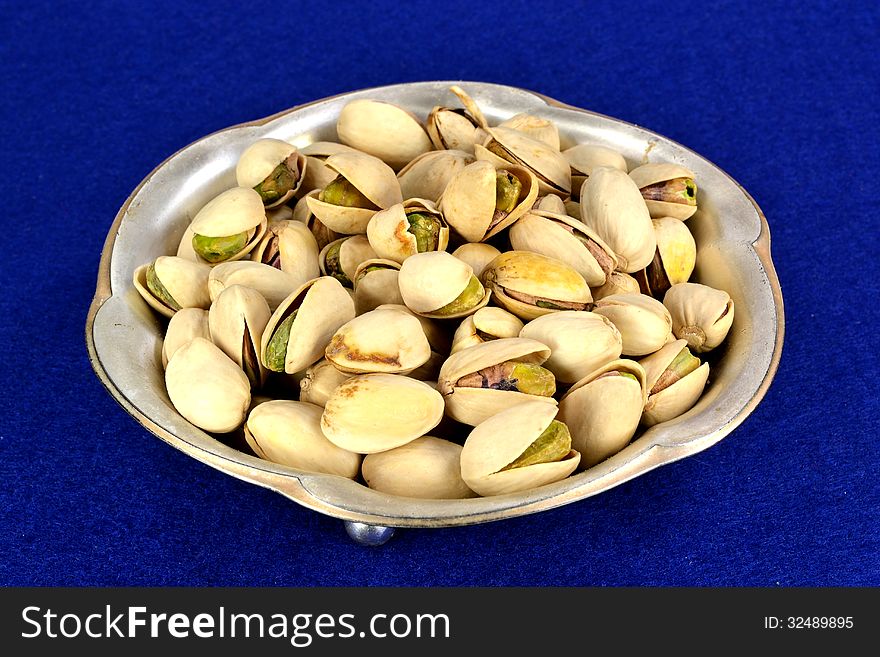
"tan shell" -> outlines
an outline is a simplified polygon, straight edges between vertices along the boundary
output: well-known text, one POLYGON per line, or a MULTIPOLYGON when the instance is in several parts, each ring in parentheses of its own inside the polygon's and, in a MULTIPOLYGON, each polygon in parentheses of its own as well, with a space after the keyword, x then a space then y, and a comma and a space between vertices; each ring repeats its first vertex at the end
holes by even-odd
POLYGON ((451 349, 452 353, 486 342, 492 339, 519 337, 524 325, 520 319, 511 313, 500 308, 494 307, 484 307, 463 320, 455 332, 451 349), (491 336, 487 340, 484 336, 491 336))
POLYGON ((438 204, 440 198, 450 179, 467 165, 475 161, 473 156, 463 151, 457 150, 445 150, 428 152, 414 159, 397 174, 403 198, 423 198, 438 204))
POLYGON ((531 208, 538 194, 537 180, 533 174, 524 168, 506 162, 500 167, 517 177, 522 185, 519 202, 507 216, 490 230, 490 226, 496 209, 496 168, 491 162, 477 161, 467 166, 451 178, 440 200, 440 208, 448 224, 469 242, 482 242, 505 229, 531 208))
POLYGON ((532 213, 538 210, 552 213, 565 215, 567 212, 564 200, 555 194, 547 194, 538 198, 532 208, 532 213))
POLYGON ((500 411, 527 401, 536 401, 555 406, 557 401, 551 397, 543 397, 515 391, 507 391, 484 388, 457 387, 456 383, 462 377, 490 366, 512 360, 541 365, 550 355, 550 349, 540 342, 525 338, 503 338, 454 352, 444 363, 438 379, 438 389, 446 402, 446 414, 457 421, 474 426, 500 411))
POLYGON ((463 110, 439 106, 434 106, 428 115, 425 127, 434 148, 442 150, 457 150, 468 153, 473 154, 475 143, 483 138, 484 134, 477 123, 463 110))
POLYGON ((208 311, 198 308, 182 308, 171 317, 164 337, 161 355, 163 368, 166 368, 170 357, 181 347, 196 337, 200 337, 211 340, 208 322, 208 311))
POLYGON ((423 316, 447 319, 466 316, 489 303, 490 291, 486 291, 481 301, 472 308, 460 313, 445 315, 436 315, 435 311, 454 301, 465 289, 470 282, 473 272, 470 266, 444 251, 418 253, 406 259, 401 266, 398 281, 400 292, 406 306, 415 313, 423 316))
POLYGON ((476 496, 461 479, 460 462, 461 446, 432 436, 422 436, 405 445, 384 452, 367 455, 363 460, 362 469, 364 480, 370 488, 389 494, 422 499, 462 499, 476 496))
MULTIPOLYGON (((662 217, 652 220, 654 227, 660 263, 658 263, 656 255, 651 266, 657 266, 661 263, 666 276, 671 285, 687 282, 695 267, 697 250, 694 238, 684 222, 671 217, 662 217)), ((657 291, 649 290, 647 272, 645 272, 644 277, 643 293, 652 293, 657 297, 657 291)))
POLYGON ((541 194, 558 193, 569 195, 571 191, 571 171, 567 160, 558 150, 519 131, 509 128, 498 127, 486 129, 488 135, 484 142, 475 146, 475 154, 478 161, 483 160, 491 162, 498 168, 507 168, 509 162, 523 167, 536 176, 541 194), (507 154, 503 159, 489 150, 486 145, 493 141, 500 145, 507 154))
POLYGON ((568 264, 576 270, 584 279, 588 286, 600 286, 606 282, 606 273, 590 251, 576 235, 579 234, 592 240, 611 259, 611 270, 617 267, 617 259, 612 249, 595 232, 581 222, 566 215, 534 210, 525 214, 510 228, 509 235, 511 244, 515 250, 538 253, 568 264))
POLYGON ((627 173, 627 163, 620 153, 612 149, 597 145, 589 144, 579 144, 563 151, 563 154, 569 163, 572 175, 572 194, 579 194, 582 184, 595 168, 604 166, 618 169, 627 173))
POLYGON ((657 300, 643 294, 623 294, 608 296, 597 302, 593 311, 610 319, 619 331, 623 342, 622 353, 628 356, 642 356, 655 352, 671 339, 672 321, 668 310, 657 300))
POLYGON ((557 311, 528 304, 509 296, 506 290, 562 301, 577 303, 591 303, 592 297, 589 288, 581 275, 566 263, 538 254, 525 251, 508 251, 495 258, 485 269, 482 277, 486 286, 493 292, 497 304, 526 321, 557 311))
POLYGON ((673 419, 686 412, 697 402, 703 391, 709 375, 709 364, 705 363, 676 382, 655 394, 651 394, 651 390, 663 373, 687 344, 685 340, 675 340, 654 353, 639 361, 646 373, 646 388, 648 396, 642 417, 642 424, 650 426, 673 419))
MULTIPOLYGON (((380 209, 386 209, 403 200, 400 190, 400 186, 393 170, 381 160, 364 153, 352 152, 330 156, 325 162, 325 166, 343 176, 376 206, 380 209)), ((304 199, 312 213, 329 228, 341 234, 353 234, 364 233, 368 222, 376 210, 338 206, 319 200, 317 196, 306 195, 304 199)))
POLYGON ((630 273, 643 269, 653 260, 656 243, 653 225, 644 200, 632 179, 620 170, 607 167, 598 167, 583 184, 580 197, 582 221, 599 235, 618 257, 619 270, 630 273))
POLYGON ((207 203, 196 215, 185 231, 178 248, 177 256, 205 263, 194 251, 192 245, 193 236, 197 234, 209 237, 219 237, 228 236, 247 231, 251 232, 251 236, 244 248, 225 260, 228 261, 245 258, 262 239, 267 229, 267 218, 261 197, 254 189, 242 187, 235 187, 220 194, 207 203))
POLYGON ((251 259, 255 262, 269 263, 270 254, 277 253, 279 269, 290 274, 298 280, 307 281, 320 275, 318 260, 319 251, 316 239, 307 226, 302 222, 291 220, 271 222, 265 236, 251 254, 251 259))
POLYGON ((396 309, 408 313, 419 320, 423 331, 428 340, 432 350, 444 354, 449 354, 451 343, 450 337, 447 332, 437 321, 417 314, 401 303, 399 304, 393 304, 389 303, 378 306, 379 309, 396 309))
POLYGON ((215 300, 224 289, 233 285, 240 285, 252 288, 260 293, 273 311, 288 296, 307 281, 265 264, 245 260, 221 263, 210 269, 207 286, 211 301, 215 300))
POLYGON ((599 314, 583 311, 561 311, 539 317, 526 324, 520 332, 520 337, 533 339, 547 345, 551 351, 551 355, 543 366, 552 371, 558 381, 565 383, 574 383, 601 366, 619 358, 622 352, 622 339, 620 333, 610 320, 599 314))
POLYGON ((336 154, 348 152, 358 152, 357 150, 343 144, 322 141, 313 143, 299 150, 305 156, 307 162, 300 191, 309 193, 314 190, 321 190, 336 178, 337 172, 326 167, 325 161, 329 157, 336 154))
POLYGON ((613 361, 599 368, 576 383, 560 400, 558 419, 567 425, 572 436, 572 447, 581 453, 581 467, 588 468, 615 454, 628 444, 638 427, 646 400, 645 372, 637 362, 626 359, 613 361), (602 375, 614 371, 623 371, 634 375, 638 380, 638 384, 627 377, 615 376, 598 378, 602 375))
POLYGON ((208 316, 211 340, 251 378, 252 387, 259 388, 264 384, 267 373, 259 358, 261 336, 271 315, 267 302, 256 290, 238 285, 234 285, 224 289, 212 304, 208 316), (246 358, 256 366, 256 371, 249 373, 246 358))
POLYGON ((471 266, 474 275, 480 278, 486 266, 496 257, 502 253, 497 248, 489 244, 481 242, 475 243, 465 243, 452 252, 455 257, 471 266))
POLYGON ((616 271, 612 272, 605 284, 590 289, 595 303, 602 299, 609 296, 619 294, 636 294, 640 292, 640 287, 638 281, 631 275, 616 271))
MULTIPOLYGON (((183 308, 189 307, 207 309, 211 302, 208 290, 208 279, 211 269, 207 264, 193 262, 176 256, 160 256, 153 262, 157 276, 172 298, 183 308)), ((176 312, 152 295, 147 286, 146 275, 150 265, 148 264, 137 268, 133 275, 134 287, 149 306, 164 316, 170 318, 176 312)))
POLYGON ((326 269, 326 255, 330 248, 337 242, 342 242, 339 252, 339 259, 340 267, 345 275, 353 282, 358 268, 365 261, 379 258, 365 235, 351 235, 335 240, 324 247, 319 254, 318 261, 320 270, 323 275, 329 275, 326 269))
POLYGON ((676 338, 685 339, 692 350, 699 353, 712 350, 724 341, 732 325, 734 318, 734 303, 726 292, 696 283, 681 283, 670 288, 664 297, 663 304, 671 315, 672 331, 676 338))
MULTIPOLYGON (((277 167, 297 151, 296 147, 284 141, 268 138, 263 138, 253 143, 243 152, 238 161, 235 172, 237 184, 244 188, 254 188, 270 176, 277 167)), ((293 189, 270 204, 266 205, 267 209, 281 205, 294 196, 302 184, 303 178, 307 165, 306 156, 297 153, 296 159, 299 173, 299 177, 293 189)))
POLYGON ((298 308, 298 312, 291 327, 285 362, 285 373, 292 374, 304 369, 321 358, 326 344, 340 327, 355 316, 354 303, 351 297, 338 281, 331 277, 320 277, 306 283, 291 294, 279 305, 269 320, 260 340, 260 360, 266 366, 266 351, 268 344, 278 325, 289 313, 298 308))
POLYGON ((300 391, 299 397, 300 401, 309 403, 324 407, 331 394, 340 384, 349 379, 353 375, 342 372, 324 358, 306 369, 303 378, 299 381, 300 391))
POLYGON ((440 221, 441 226, 438 237, 438 250, 442 251, 447 248, 449 237, 449 229, 442 215, 431 200, 413 198, 376 213, 369 221, 366 232, 370 245, 380 258, 396 261, 401 263, 407 258, 418 253, 417 240, 415 235, 409 232, 408 213, 417 212, 435 217, 440 221))
POLYGON ((504 121, 497 126, 501 128, 509 128, 519 131, 536 140, 544 143, 555 151, 560 151, 560 139, 558 129, 554 123, 550 120, 524 113, 519 113, 504 121))
POLYGON ((384 451, 398 447, 426 434, 439 423, 443 415, 443 400, 440 394, 427 384, 405 376, 380 373, 354 376, 337 387, 326 404, 321 421, 322 431, 331 442, 350 451, 365 454, 384 451))
MULTIPOLYGON (((682 166, 670 163, 648 163, 634 169, 628 174, 640 190, 650 185, 678 178, 695 178, 694 172, 682 166)), ((668 216, 684 221, 691 217, 697 211, 697 205, 692 205, 652 200, 646 200, 646 205, 653 218, 668 216)))
POLYGON ((261 459, 311 472, 319 472, 354 479, 358 474, 361 463, 361 456, 338 447, 325 438, 321 430, 320 422, 323 410, 320 406, 302 402, 285 400, 275 400, 262 403, 250 412, 245 428, 245 436, 248 444, 261 459))
POLYGON ((210 432, 226 433, 234 430, 243 422, 250 404, 250 382, 242 370, 209 340, 198 337, 178 349, 170 359, 165 374, 166 387, 171 401, 178 413, 195 426, 210 432))
POLYGON ((410 112, 392 103, 366 99, 361 99, 348 102, 340 112, 336 127, 339 138, 342 143, 379 158, 395 169, 399 169, 416 157, 433 149, 431 142, 419 120, 410 112))
POLYGON ((427 362, 431 354, 430 346, 418 320, 411 314, 393 308, 376 309, 354 318, 340 327, 330 340, 325 350, 325 358, 341 371, 354 374, 380 372, 407 374, 427 362))
POLYGON ((361 315, 388 303, 399 304, 403 308, 403 299, 400 293, 398 282, 400 264, 394 261, 377 258, 362 261, 358 267, 353 278, 354 284, 354 297, 357 315, 361 315), (382 268, 364 272, 368 267, 380 266, 382 268))
MULTIPOLYGON (((329 243, 343 237, 343 235, 332 230, 322 223, 311 211, 305 198, 301 198, 292 211, 291 219, 297 221, 306 225, 315 239, 319 250, 319 252, 329 243)), ((309 192, 306 196, 315 198, 321 193, 321 189, 316 189, 309 192)))
POLYGON ((537 402, 524 402, 488 418, 473 429, 466 439, 461 455, 461 475, 466 484, 477 493, 484 496, 518 492, 562 480, 575 471, 580 460, 580 454, 573 450, 561 461, 533 465, 506 470, 502 469, 516 460, 550 425, 558 411, 557 407, 537 402))

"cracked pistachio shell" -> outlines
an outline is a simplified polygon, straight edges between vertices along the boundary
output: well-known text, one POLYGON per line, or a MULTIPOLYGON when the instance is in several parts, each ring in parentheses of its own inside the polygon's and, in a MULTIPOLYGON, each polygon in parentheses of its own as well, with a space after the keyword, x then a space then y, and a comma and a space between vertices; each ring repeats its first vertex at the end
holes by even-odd
POLYGON ((342 371, 354 374, 381 372, 407 374, 427 362, 431 354, 430 346, 418 320, 412 314, 391 308, 373 310, 350 320, 339 328, 330 340, 324 352, 325 358, 342 371))
POLYGON ((262 459, 306 471, 324 473, 354 479, 360 470, 361 456, 336 446, 323 435, 320 424, 323 409, 313 404, 286 400, 273 400, 261 404, 250 412, 245 427, 245 437, 249 446, 262 459))
POLYGON ((691 275, 695 266, 697 249, 694 238, 684 222, 671 217, 664 217, 652 220, 654 226, 657 248, 654 259, 647 269, 638 273, 639 281, 643 293, 658 296, 666 291, 672 285, 687 282, 691 275), (653 270, 662 266, 662 277, 666 280, 658 287, 655 281, 660 273, 653 270))
POLYGON ((445 329, 435 320, 418 315, 401 303, 395 304, 390 303, 381 305, 376 308, 383 309, 389 308, 405 312, 418 319, 431 347, 432 350, 443 354, 449 354, 451 343, 450 337, 445 329))
POLYGON ((250 392, 251 386, 246 375, 221 349, 208 340, 198 337, 178 349, 170 359, 165 374, 166 387, 171 401, 177 411, 187 420, 201 429, 216 433, 226 433, 232 431, 242 424, 251 401, 250 392))
POLYGON ((357 315, 361 315, 385 304, 403 304, 403 299, 400 293, 398 282, 400 264, 392 260, 374 258, 363 261, 357 268, 353 279, 354 285, 354 297, 357 315))
POLYGON ((478 161, 467 166, 451 178, 440 200, 440 209, 449 225, 469 242, 481 242, 504 230, 531 208, 538 194, 537 180, 532 173, 521 167, 505 161, 499 168, 507 171, 518 179, 522 185, 518 203, 507 216, 490 229, 496 209, 496 168, 492 162, 478 161))
POLYGON ((367 455, 363 460, 362 469, 364 480, 370 488, 385 493, 407 497, 426 499, 462 499, 476 496, 461 479, 460 462, 462 446, 433 436, 422 436, 405 445, 384 452, 367 455))
POLYGON ((293 187, 285 194, 269 204, 265 205, 266 208, 273 208, 282 204, 294 196, 302 184, 304 173, 307 166, 307 161, 304 155, 297 153, 296 147, 282 140, 267 138, 263 138, 253 143, 243 152, 238 161, 235 172, 237 184, 244 188, 254 188, 259 185, 274 172, 277 167, 294 155, 296 160, 298 177, 293 187))
POLYGON ((461 453, 461 475, 466 484, 479 495, 486 496, 518 492, 562 480, 575 471, 581 458, 577 451, 571 450, 567 456, 559 461, 531 465, 504 470, 504 468, 518 459, 523 453, 550 425, 558 411, 557 407, 537 402, 525 402, 500 412, 477 425, 467 437, 461 453))
POLYGON ((357 150, 343 144, 322 141, 313 143, 299 150, 305 156, 307 162, 303 176, 303 181, 299 191, 304 192, 323 189, 339 175, 333 170, 326 167, 325 162, 328 157, 341 153, 359 152, 357 150))
POLYGON ((565 383, 574 383, 601 366, 619 358, 622 352, 622 339, 620 333, 610 320, 599 314, 583 311, 561 311, 539 317, 527 323, 519 333, 520 337, 531 338, 547 345, 551 351, 551 355, 543 365, 556 376, 558 381, 565 383))
POLYGON ((572 180, 572 194, 578 194, 584 182, 594 169, 603 166, 617 169, 626 173, 627 169, 626 161, 620 153, 609 148, 591 144, 579 144, 563 151, 563 155, 567 160, 571 168, 572 180))
POLYGON ((200 235, 211 238, 231 236, 246 232, 250 235, 244 247, 224 260, 229 261, 245 258, 262 239, 267 229, 268 221, 261 197, 254 189, 242 187, 235 187, 221 193, 201 208, 185 231, 179 245, 177 255, 194 261, 205 262, 195 251, 192 244, 194 235, 200 235))
POLYGON ((326 257, 328 252, 336 243, 340 243, 339 254, 339 265, 345 276, 353 283, 358 267, 365 261, 378 258, 369 241, 365 235, 350 235, 331 242, 323 248, 319 254, 318 262, 322 275, 331 275, 326 266, 326 257))
POLYGON ((208 322, 208 311, 198 308, 182 308, 171 317, 164 337, 161 355, 163 368, 166 368, 171 356, 181 347, 197 337, 211 339, 208 322))
POLYGON ((320 359, 329 340, 340 327, 355 316, 354 303, 350 295, 336 279, 327 276, 314 279, 302 285, 285 299, 272 314, 262 335, 260 343, 260 361, 267 366, 266 353, 269 342, 279 324, 296 309, 297 313, 290 329, 290 336, 286 350, 285 363, 285 373, 292 374, 299 372, 320 359))
POLYGON ((397 174, 403 198, 421 198, 437 203, 451 178, 474 160, 472 155, 460 150, 444 150, 442 151, 432 151, 419 156, 413 160, 402 169, 397 174))
MULTIPOLYGON (((386 209, 403 200, 397 178, 393 170, 380 159, 360 152, 349 152, 330 156, 325 163, 326 167, 345 177, 349 182, 379 209, 386 209)), ((353 234, 364 233, 370 219, 377 210, 335 205, 319 200, 318 196, 306 195, 304 199, 312 213, 328 228, 342 234, 353 234)))
POLYGON ((625 172, 609 167, 599 167, 594 170, 584 183, 580 195, 581 219, 589 227, 596 232, 618 257, 618 268, 628 274, 643 269, 652 261, 656 247, 654 228, 644 200, 634 182, 625 172))
POLYGON ((485 129, 488 135, 484 142, 475 146, 475 154, 478 161, 488 161, 498 168, 506 168, 511 163, 525 168, 537 178, 540 194, 559 193, 567 197, 571 191, 571 171, 567 160, 558 150, 517 130, 501 127, 485 129), (504 158, 491 151, 494 147, 504 152, 504 158))
POLYGON ((304 223, 292 220, 283 220, 270 223, 265 236, 251 254, 251 260, 273 266, 292 275, 298 280, 309 280, 320 275, 318 260, 319 250, 315 237, 304 223))
POLYGON ((646 400, 645 373, 642 367, 635 361, 620 359, 602 366, 573 385, 560 401, 558 419, 568 425, 572 438, 572 447, 581 453, 581 468, 588 468, 617 453, 629 443, 638 427, 646 400), (633 375, 637 380, 618 375, 602 376, 610 372, 621 372, 633 375))
POLYGON ((321 420, 321 427, 325 436, 336 445, 357 453, 366 454, 384 451, 398 447, 426 434, 438 424, 443 417, 443 397, 428 384, 405 376, 383 373, 355 375, 336 388, 327 402, 321 420))
POLYGON ((341 111, 337 121, 337 133, 342 143, 381 159, 394 169, 399 169, 419 155, 432 150, 432 144, 420 121, 409 111, 391 103, 366 99, 361 99, 348 102, 341 111))
MULTIPOLYGON (((212 268, 206 264, 193 262, 176 256, 160 256, 152 263, 157 277, 162 285, 181 308, 198 308, 207 309, 211 301, 208 291, 208 278, 212 268)), ((133 275, 134 287, 149 306, 164 316, 171 318, 176 311, 154 296, 147 286, 147 274, 150 264, 136 268, 133 275)))
POLYGON ((486 266, 496 257, 502 253, 497 248, 489 244, 481 242, 475 243, 467 243, 460 246, 451 254, 471 266, 474 275, 480 278, 486 266))
MULTIPOLYGON (((304 196, 296 205, 293 210, 291 219, 305 224, 312 234, 316 241, 319 252, 328 244, 344 236, 332 230, 323 224, 310 210, 308 204, 304 196)), ((320 194, 321 189, 313 189, 305 196, 315 198, 320 194)))
MULTIPOLYGON (((639 166, 628 174, 640 190, 648 186, 678 178, 689 178, 693 179, 695 175, 693 171, 679 165, 668 163, 650 163, 639 166)), ((697 211, 697 205, 691 205, 683 203, 676 203, 654 200, 646 200, 646 205, 652 217, 672 217, 684 221, 691 217, 697 211)))
POLYGON ((501 128, 509 128, 519 131, 536 140, 542 142, 551 148, 556 151, 560 151, 560 139, 558 129, 554 123, 547 119, 524 113, 519 113, 504 121, 497 126, 501 128))
POLYGON ((259 388, 265 381, 267 372, 260 362, 259 354, 260 348, 259 341, 271 315, 268 304, 259 292, 251 288, 234 285, 224 289, 212 304, 208 316, 211 339, 218 347, 242 369, 251 381, 252 387, 259 388))
POLYGON ((300 278, 271 266, 256 262, 242 260, 222 263, 210 269, 208 277, 207 286, 211 302, 215 301, 222 291, 228 287, 235 285, 239 285, 252 288, 261 294, 268 304, 270 310, 274 310, 287 296, 309 280, 300 278))
POLYGON ((445 251, 436 251, 417 254, 406 259, 401 266, 398 282, 401 295, 406 306, 415 313, 423 316, 448 319, 466 316, 487 305, 491 294, 486 289, 479 303, 463 311, 446 315, 437 315, 436 311, 453 302, 463 293, 470 283, 473 276, 473 268, 445 251))
POLYGON ((606 282, 602 285, 591 289, 592 296, 595 302, 612 295, 623 294, 639 294, 640 288, 638 281, 631 275, 615 271, 610 274, 606 282))
POLYGON ((419 252, 416 235, 409 231, 410 225, 407 218, 409 213, 418 213, 436 218, 440 223, 437 250, 444 251, 448 245, 449 229, 446 222, 434 203, 427 199, 412 198, 373 215, 367 226, 366 232, 368 240, 378 257, 402 263, 405 259, 419 252))
POLYGON ((687 344, 685 340, 675 340, 654 353, 638 361, 645 371, 646 377, 647 402, 642 415, 642 424, 650 426, 673 419, 684 413, 694 406, 704 390, 709 374, 709 363, 704 363, 671 385, 652 395, 651 391, 660 377, 687 344))
POLYGON ((672 322, 669 311, 658 300, 643 294, 622 294, 608 296, 597 302, 593 312, 604 316, 613 322, 622 336, 622 353, 628 356, 642 356, 655 352, 672 339, 672 322))
POLYGON ((689 346, 694 352, 701 353, 712 350, 723 342, 731 328, 734 317, 734 304, 728 293, 698 283, 681 283, 671 287, 664 297, 663 304, 671 315, 672 331, 676 338, 686 340, 689 346))
POLYGON ((552 213, 565 215, 567 213, 564 200, 559 196, 555 194, 548 194, 538 198, 532 208, 532 212, 539 210, 552 213))
POLYGON ((524 323, 516 316, 501 308, 493 307, 484 307, 472 315, 464 319, 455 332, 451 349, 452 353, 495 339, 519 337, 524 323))
POLYGON ((458 351, 452 354, 442 366, 438 380, 438 389, 445 401, 447 415, 460 422, 475 426, 500 411, 528 401, 536 401, 556 407, 556 400, 552 397, 546 397, 524 393, 514 390, 499 390, 487 388, 458 387, 457 382, 464 376, 507 361, 515 361, 538 365, 542 365, 550 355, 550 348, 535 340, 516 337, 495 340, 458 351))
POLYGON ((488 289, 492 291, 497 304, 526 321, 557 311, 527 303, 510 296, 509 291, 562 302, 576 304, 585 307, 593 301, 590 290, 582 276, 568 264, 546 256, 525 251, 508 251, 495 258, 485 269, 482 277, 488 289))
POLYGON ((617 267, 617 259, 613 251, 595 232, 581 222, 566 215, 534 210, 525 214, 510 228, 509 235, 514 250, 538 253, 565 263, 574 268, 584 279, 588 286, 599 286, 605 283, 608 274, 617 267), (583 239, 591 239, 600 254, 599 258, 584 244, 583 239))
POLYGON ((331 394, 339 385, 354 375, 342 372, 326 359, 322 359, 306 369, 303 378, 299 381, 300 390, 299 399, 303 402, 307 402, 318 406, 324 407, 331 394))
POLYGON ((474 144, 482 138, 483 134, 477 121, 464 110, 438 106, 434 106, 428 115, 425 127, 434 148, 441 150, 456 150, 473 154, 474 144))

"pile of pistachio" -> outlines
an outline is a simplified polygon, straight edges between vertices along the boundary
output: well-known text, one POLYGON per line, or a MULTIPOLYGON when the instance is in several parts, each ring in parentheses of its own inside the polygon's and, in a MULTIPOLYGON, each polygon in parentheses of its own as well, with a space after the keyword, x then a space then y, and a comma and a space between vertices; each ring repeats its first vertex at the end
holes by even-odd
POLYGON ((238 186, 221 193, 198 212, 182 237, 176 255, 160 257, 135 271, 134 285, 152 309, 170 319, 161 352, 168 395, 176 410, 192 424, 214 434, 241 435, 256 456, 296 468, 356 479, 383 493, 419 498, 458 498, 515 492, 554 482, 597 464, 623 449, 641 429, 681 416, 697 402, 707 382, 710 366, 699 356, 723 342, 735 315, 729 294, 690 281, 697 248, 685 221, 698 210, 694 173, 673 163, 647 163, 630 170, 621 154, 599 145, 580 144, 561 151, 557 127, 542 117, 520 114, 492 127, 467 93, 453 86, 462 107, 435 107, 424 122, 403 107, 375 100, 355 100, 342 107, 336 127, 340 143, 318 142, 299 149, 284 141, 263 138, 243 149, 235 171, 238 186))

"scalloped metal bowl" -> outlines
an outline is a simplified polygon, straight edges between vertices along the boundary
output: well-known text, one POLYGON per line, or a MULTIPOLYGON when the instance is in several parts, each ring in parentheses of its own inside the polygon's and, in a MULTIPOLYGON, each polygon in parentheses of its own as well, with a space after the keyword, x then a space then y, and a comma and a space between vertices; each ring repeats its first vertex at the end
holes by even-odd
POLYGON ((345 478, 302 471, 260 460, 232 448, 186 422, 173 408, 165 391, 161 358, 161 321, 140 298, 131 283, 134 268, 160 255, 175 252, 179 237, 196 211, 215 195, 235 184, 234 167, 243 148, 260 137, 275 137, 302 146, 313 141, 335 139, 335 122, 342 105, 357 97, 393 101, 424 117, 434 105, 456 103, 448 88, 453 82, 422 82, 365 90, 321 100, 261 120, 220 131, 189 145, 160 165, 135 189, 120 210, 110 230, 102 254, 96 292, 87 320, 86 335, 92 367, 114 398, 149 431, 189 455, 228 474, 277 491, 311 509, 348 521, 392 527, 441 527, 486 522, 537 512, 592 496, 657 467, 708 448, 734 430, 759 403, 774 376, 781 354, 784 326, 782 295, 770 256, 769 230, 762 213, 746 191, 715 165, 678 144, 640 127, 562 104, 530 91, 485 83, 459 82, 477 101, 491 123, 525 111, 554 120, 558 126, 566 147, 581 142, 601 143, 622 152, 632 166, 645 160, 676 162, 694 170, 700 189, 700 210, 688 222, 699 248, 694 280, 728 291, 736 303, 736 316, 723 356, 715 365, 705 394, 691 411, 673 421, 652 427, 611 459, 565 480, 518 494, 463 500, 417 500, 381 494, 345 478))

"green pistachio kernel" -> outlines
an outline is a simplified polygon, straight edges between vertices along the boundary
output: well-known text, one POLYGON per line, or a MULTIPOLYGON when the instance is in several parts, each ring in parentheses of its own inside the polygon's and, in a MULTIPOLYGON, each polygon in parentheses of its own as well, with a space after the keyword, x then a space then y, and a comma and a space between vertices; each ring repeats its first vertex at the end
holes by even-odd
POLYGON ((285 371, 285 365, 287 349, 292 325, 297 314, 298 310, 294 310, 291 314, 278 324, 267 346, 266 353, 265 364, 270 371, 281 372, 285 371))
POLYGON ((409 225, 408 232, 415 236, 417 245, 417 251, 420 253, 437 250, 439 243, 439 236, 441 225, 439 220, 433 216, 417 212, 407 214, 407 218, 409 225))
POLYGON ((642 196, 647 200, 661 201, 666 202, 683 204, 692 206, 696 206, 696 199, 697 189, 695 181, 691 178, 682 177, 656 183, 645 187, 641 189, 642 196))
POLYGON ((319 195, 319 200, 329 204, 346 207, 369 209, 377 209, 377 207, 350 182, 344 176, 339 175, 322 190, 319 195))
POLYGON ((253 188, 260 194, 264 204, 273 203, 285 195, 296 186, 299 177, 297 172, 291 170, 284 161, 272 171, 270 175, 253 188))
POLYGON ((676 356, 667 368, 660 376, 651 390, 649 394, 655 394, 669 387, 700 367, 701 363, 700 359, 692 355, 688 347, 684 347, 676 356))
POLYGON ((331 245, 326 252, 324 261, 326 273, 335 278, 346 287, 353 287, 352 282, 341 268, 340 257, 340 249, 345 240, 342 240, 331 245))
POLYGON ((624 372, 618 372, 618 374, 622 377, 624 377, 632 380, 636 382, 637 383, 639 383, 638 378, 634 375, 632 373, 624 372))
POLYGON ((445 315, 454 315, 469 310, 478 304, 482 299, 485 294, 484 288, 477 277, 472 275, 468 284, 459 296, 451 302, 432 312, 432 314, 445 315))
POLYGON ((496 173, 496 210, 509 214, 516 207, 522 188, 522 183, 516 176, 504 170, 501 170, 496 173))
POLYGON ((564 459, 571 451, 571 435, 566 425, 554 419, 547 428, 515 461, 504 467, 501 471, 544 463, 558 462, 564 459))
POLYGON ((247 244, 249 235, 248 230, 244 232, 229 236, 213 237, 209 237, 197 234, 193 234, 192 243, 194 251, 202 258, 208 262, 212 263, 218 263, 228 259, 241 251, 247 244))
POLYGON ((155 270, 155 262, 148 267, 146 274, 146 286, 153 296, 170 308, 176 311, 181 309, 181 305, 176 301, 160 281, 155 270))
POLYGON ((355 282, 356 286, 368 273, 381 270, 394 269, 385 265, 369 265, 359 271, 356 277, 355 282))

